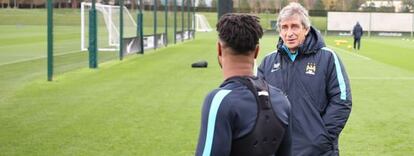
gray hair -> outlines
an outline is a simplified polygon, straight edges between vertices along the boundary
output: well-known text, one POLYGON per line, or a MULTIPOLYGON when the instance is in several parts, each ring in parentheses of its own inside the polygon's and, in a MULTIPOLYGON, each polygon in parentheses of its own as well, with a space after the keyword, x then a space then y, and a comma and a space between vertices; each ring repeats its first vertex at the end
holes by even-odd
POLYGON ((298 3, 294 2, 291 2, 281 10, 277 19, 277 24, 279 31, 280 29, 280 23, 285 20, 290 18, 295 15, 298 15, 300 19, 303 26, 307 29, 309 29, 311 25, 311 23, 309 17, 308 12, 303 6, 298 3))

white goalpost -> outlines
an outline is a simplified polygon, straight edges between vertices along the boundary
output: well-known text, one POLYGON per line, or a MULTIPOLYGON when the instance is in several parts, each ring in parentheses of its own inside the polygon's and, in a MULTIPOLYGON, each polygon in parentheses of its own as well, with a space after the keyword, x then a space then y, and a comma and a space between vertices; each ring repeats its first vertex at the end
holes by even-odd
MULTIPOLYGON (((98 51, 114 51, 119 49, 119 40, 120 36, 119 31, 120 22, 119 18, 120 14, 120 10, 119 6, 109 5, 105 5, 100 3, 96 3, 97 17, 98 21, 96 26, 103 29, 98 29, 98 51)), ((81 5, 81 50, 83 51, 87 50, 88 46, 88 39, 89 33, 88 35, 89 15, 89 11, 92 5, 91 3, 87 2, 82 2, 81 5)), ((124 21, 124 37, 131 37, 136 35, 137 24, 134 19, 131 15, 125 5, 123 9, 124 21)))
POLYGON ((203 32, 208 32, 212 31, 212 29, 205 16, 200 14, 195 14, 195 27, 196 31, 203 32))

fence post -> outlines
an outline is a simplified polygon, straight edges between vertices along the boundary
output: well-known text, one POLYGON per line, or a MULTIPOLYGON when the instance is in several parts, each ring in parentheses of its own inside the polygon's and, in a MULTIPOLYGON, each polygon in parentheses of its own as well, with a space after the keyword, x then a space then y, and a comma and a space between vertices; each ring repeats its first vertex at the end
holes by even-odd
POLYGON ((168 44, 168 0, 165 0, 164 8, 165 10, 165 37, 166 41, 165 46, 169 45, 168 44))
POLYGON ((371 37, 371 30, 372 18, 372 14, 370 11, 369 16, 369 26, 368 37, 371 37))
POLYGON ((176 39, 177 25, 177 0, 174 0, 174 36, 173 34, 174 38, 174 44, 176 44, 176 39))
POLYGON ((139 20, 138 20, 140 24, 139 23, 140 27, 139 33, 141 48, 141 53, 144 54, 144 41, 143 28, 144 24, 143 23, 143 18, 142 7, 143 5, 142 0, 140 0, 139 13, 139 20))
POLYGON ((157 36, 157 0, 154 0, 154 6, 153 4, 154 12, 154 49, 156 49, 158 45, 157 44, 157 39, 158 41, 157 36))
POLYGON ((191 21, 190 18, 191 20, 190 16, 191 18, 190 14, 191 16, 190 12, 191 14, 190 8, 191 4, 191 0, 187 0, 187 32, 189 37, 190 35, 190 22, 191 21))
POLYGON ((120 11, 120 22, 119 24, 120 28, 119 32, 120 30, 119 35, 119 54, 120 60, 123 60, 123 11, 124 1, 122 0, 119 1, 120 11))
POLYGON ((184 0, 182 0, 181 7, 181 42, 185 41, 184 40, 184 34, 183 36, 184 32, 184 0))
POLYGON ((96 22, 97 24, 96 11, 96 5, 95 7, 96 0, 92 0, 92 4, 91 9, 89 12, 89 49, 88 47, 89 53, 89 68, 97 68, 97 27, 96 22))
POLYGON ((48 39, 47 46, 47 79, 48 81, 52 81, 53 79, 53 4, 52 0, 47 0, 47 41, 48 39))
POLYGON ((193 16, 192 23, 193 21, 192 25, 193 37, 194 40, 195 38, 195 23, 196 25, 195 21, 196 23, 195 12, 195 0, 193 2, 193 16))
POLYGON ((414 12, 412 15, 412 25, 411 38, 413 38, 414 26, 414 12))

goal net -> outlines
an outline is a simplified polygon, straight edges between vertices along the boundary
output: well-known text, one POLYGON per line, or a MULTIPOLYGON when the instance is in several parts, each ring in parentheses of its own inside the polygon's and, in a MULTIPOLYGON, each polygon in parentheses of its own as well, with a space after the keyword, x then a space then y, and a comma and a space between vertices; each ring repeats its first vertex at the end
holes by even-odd
MULTIPOLYGON (((98 32, 97 36, 98 44, 98 51, 114 51, 119 49, 120 29, 120 6, 112 5, 105 5, 100 3, 96 3, 95 6, 97 12, 96 17, 97 15, 97 26, 98 32)), ((81 50, 85 51, 88 47, 89 25, 89 12, 91 8, 92 4, 84 1, 81 5, 81 50)), ((126 7, 124 5, 123 12, 123 38, 133 37, 137 36, 136 35, 137 25, 134 19, 131 15, 126 7)))
POLYGON ((212 31, 212 29, 205 16, 200 14, 195 14, 195 25, 196 31, 203 32, 207 32, 212 31))

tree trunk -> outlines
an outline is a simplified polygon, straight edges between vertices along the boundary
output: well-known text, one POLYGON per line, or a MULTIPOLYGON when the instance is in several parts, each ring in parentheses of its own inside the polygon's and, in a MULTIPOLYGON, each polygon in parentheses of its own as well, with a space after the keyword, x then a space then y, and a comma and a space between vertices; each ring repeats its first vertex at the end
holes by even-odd
POLYGON ((72 0, 72 8, 77 8, 77 0, 72 0))
POLYGON ((136 6, 136 0, 132 0, 130 1, 131 3, 131 9, 134 10, 135 10, 136 6))

